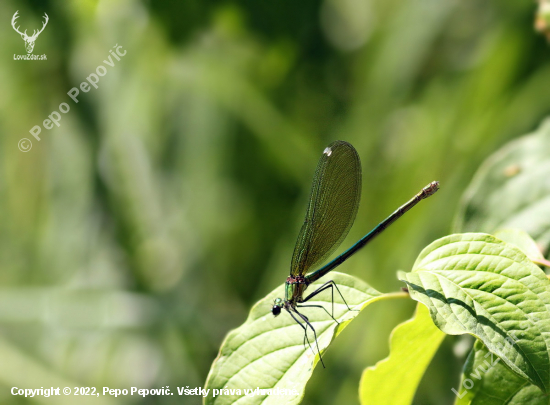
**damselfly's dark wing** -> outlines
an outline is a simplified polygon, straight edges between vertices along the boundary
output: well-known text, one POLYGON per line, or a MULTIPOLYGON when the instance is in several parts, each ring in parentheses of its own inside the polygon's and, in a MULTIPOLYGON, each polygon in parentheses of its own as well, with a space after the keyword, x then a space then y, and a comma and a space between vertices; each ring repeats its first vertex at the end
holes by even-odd
POLYGON ((315 172, 310 199, 304 223, 300 231, 295 247, 291 264, 291 275, 304 275, 311 269, 325 260, 341 243, 348 233, 355 219, 359 204, 361 191, 361 168, 359 156, 352 145, 343 141, 335 141, 324 150, 315 172))

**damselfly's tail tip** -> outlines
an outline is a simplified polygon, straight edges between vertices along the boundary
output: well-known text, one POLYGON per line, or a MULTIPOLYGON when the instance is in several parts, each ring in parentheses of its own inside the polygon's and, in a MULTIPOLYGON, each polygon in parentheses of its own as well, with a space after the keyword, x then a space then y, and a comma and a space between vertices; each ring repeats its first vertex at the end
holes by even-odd
POLYGON ((425 187, 423 188, 422 193, 423 198, 426 198, 432 195, 439 190, 439 182, 437 181, 433 181, 425 187))

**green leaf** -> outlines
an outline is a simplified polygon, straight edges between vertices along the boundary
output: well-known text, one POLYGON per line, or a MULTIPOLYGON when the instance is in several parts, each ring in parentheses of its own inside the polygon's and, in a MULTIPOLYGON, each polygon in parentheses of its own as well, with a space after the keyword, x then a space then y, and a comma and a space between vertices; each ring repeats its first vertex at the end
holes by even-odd
POLYGON ((526 404, 533 405, 549 405, 549 399, 540 389, 512 371, 495 355, 490 352, 480 341, 476 342, 465 364, 459 390, 452 389, 456 396, 455 405, 522 405, 526 404))
MULTIPOLYGON (((528 403, 534 405, 550 404, 548 400, 540 389, 512 371, 495 355, 488 351, 481 341, 477 340, 465 364, 459 388, 453 390, 457 398, 455 405, 480 405, 521 404, 528 403), (506 384, 501 383, 506 380, 506 384)), ((525 231, 514 229, 496 231, 495 236, 504 241, 513 244, 519 248, 533 261, 545 260, 535 241, 525 231)))
POLYGON ((365 370, 362 376, 360 384, 360 399, 362 404, 406 405, 412 403, 417 387, 426 369, 445 336, 440 330, 435 327, 425 306, 419 304, 414 318, 399 325, 393 330, 390 339, 390 356, 365 370))
POLYGON ((526 254, 529 259, 534 260, 544 260, 544 257, 537 244, 529 235, 528 233, 519 229, 504 229, 495 233, 495 236, 499 239, 517 246, 522 252, 526 254))
POLYGON ((467 232, 471 231, 493 233, 499 229, 516 228, 524 230, 546 249, 550 244, 550 165, 550 119, 546 119, 534 133, 509 143, 486 160, 477 173, 464 195, 455 224, 455 231, 460 232, 467 232))
MULTIPOLYGON (((304 331, 285 310, 276 318, 271 313, 271 307, 275 298, 284 297, 284 287, 280 286, 253 307, 247 320, 243 325, 229 333, 222 345, 218 356, 213 364, 206 382, 206 389, 211 390, 204 400, 205 404, 225 405, 245 401, 246 404, 296 404, 300 402, 304 394, 305 387, 319 359, 312 333, 307 334, 316 353, 314 354, 308 346, 304 347, 304 331), (257 389, 277 389, 295 390, 291 395, 281 396, 258 393, 245 399, 245 391, 257 389), (218 396, 213 396, 214 390, 228 389, 218 396)), ((337 284, 352 311, 349 311, 335 290, 334 295, 334 317, 340 321, 339 326, 321 308, 304 308, 299 310, 307 315, 316 330, 320 349, 323 353, 331 342, 359 313, 364 308, 371 303, 384 298, 383 294, 373 289, 357 278, 341 273, 331 272, 330 276, 337 284)), ((312 305, 322 305, 330 311, 331 305, 331 295, 329 291, 316 296, 314 301, 307 301, 312 305)), ((309 286, 308 290, 313 291, 327 281, 322 279, 309 286)))
POLYGON ((410 273, 400 272, 400 278, 407 283, 412 298, 428 306, 434 323, 445 333, 455 335, 468 333, 482 340, 489 350, 499 356, 515 372, 526 378, 546 392, 550 391, 550 361, 549 357, 550 337, 550 282, 542 270, 531 262, 520 249, 490 235, 469 233, 451 235, 435 241, 423 250, 410 273))
POLYGON ((550 261, 546 260, 537 243, 524 231, 517 229, 505 229, 507 230, 502 230, 495 233, 496 237, 509 243, 513 244, 522 250, 535 264, 550 267, 550 261))
POLYGON ((544 260, 544 257, 537 244, 525 231, 518 229, 505 229, 495 233, 494 236, 504 241, 512 244, 516 246, 521 250, 533 261, 537 261, 544 260))

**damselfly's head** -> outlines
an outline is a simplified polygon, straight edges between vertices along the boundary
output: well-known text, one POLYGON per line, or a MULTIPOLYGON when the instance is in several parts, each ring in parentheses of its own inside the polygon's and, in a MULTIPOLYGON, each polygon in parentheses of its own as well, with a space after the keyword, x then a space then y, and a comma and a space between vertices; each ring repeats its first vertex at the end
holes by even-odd
POLYGON ((274 303, 271 311, 274 316, 278 316, 281 312, 281 310, 284 305, 284 303, 282 299, 280 298, 276 298, 274 301, 274 303))

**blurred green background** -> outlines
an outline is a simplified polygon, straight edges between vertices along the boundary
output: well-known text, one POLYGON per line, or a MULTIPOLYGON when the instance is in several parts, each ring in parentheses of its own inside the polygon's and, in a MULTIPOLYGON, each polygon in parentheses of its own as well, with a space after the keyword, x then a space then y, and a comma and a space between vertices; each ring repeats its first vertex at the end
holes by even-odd
MULTIPOLYGON (((424 0, 182 1, 108 0, 53 1, 7 0, 0 2, 0 134, 0 403, 200 404, 199 397, 98 398, 66 397, 27 399, 10 395, 10 387, 85 386, 124 388, 201 387, 226 332, 244 322, 250 307, 286 279, 294 243, 306 209, 312 175, 323 148, 334 139, 348 140, 357 148, 363 164, 363 196, 356 223, 342 246, 346 248, 431 180, 441 181, 441 192, 416 208, 338 270, 358 276, 383 292, 399 290, 396 270, 408 270, 421 249, 436 238, 449 234, 461 195, 483 159, 511 139, 534 129, 550 110, 550 56, 544 38, 533 32, 535 3, 515 0, 424 0), (20 30, 40 28, 44 11, 50 21, 35 43, 34 54, 47 54, 47 61, 14 61, 13 54, 26 54, 23 41, 9 23, 18 9, 20 30), (75 104, 66 94, 101 65, 107 66, 107 74, 75 104), (52 130, 42 130, 39 143, 28 133, 64 101, 72 108, 52 130), (128 53, 111 68, 102 62, 117 43, 128 53), (32 139, 33 149, 23 154, 16 146, 21 137, 32 139)), ((412 301, 374 304, 350 326, 323 357, 328 368, 316 370, 306 390, 305 404, 355 404, 361 371, 387 355, 389 331, 413 313, 412 301)), ((447 337, 422 382, 415 404, 451 404, 469 342, 447 337)))

